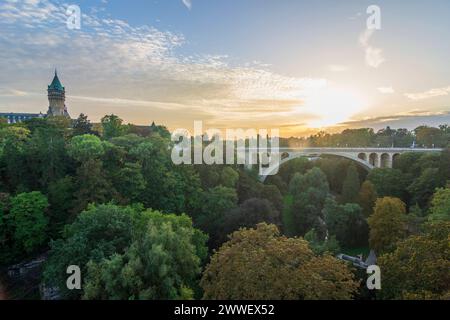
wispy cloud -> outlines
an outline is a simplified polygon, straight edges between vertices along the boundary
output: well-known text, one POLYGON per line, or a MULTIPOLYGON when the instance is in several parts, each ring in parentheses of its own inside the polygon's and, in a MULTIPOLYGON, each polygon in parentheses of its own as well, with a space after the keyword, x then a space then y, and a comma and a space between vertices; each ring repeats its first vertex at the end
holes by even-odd
POLYGON ((430 89, 430 90, 424 92, 414 93, 406 93, 405 96, 410 99, 413 100, 422 100, 440 96, 445 96, 450 94, 450 85, 449 87, 439 88, 430 89))
POLYGON ((372 117, 347 121, 340 124, 342 126, 356 128, 361 127, 380 128, 389 126, 413 129, 416 127, 424 124, 433 125, 445 124, 450 122, 450 111, 446 110, 439 111, 413 110, 408 112, 404 112, 386 116, 372 117))
POLYGON ((190 10, 192 9, 192 0, 182 0, 183 4, 190 10))
MULTIPOLYGON (((199 54, 186 56, 179 54, 177 49, 186 44, 183 34, 162 31, 152 26, 134 26, 125 21, 112 18, 97 10, 82 14, 82 30, 70 30, 66 28, 66 6, 63 2, 47 0, 29 0, 25 1, 5 0, 0 6, 0 28, 8 31, 0 33, 0 47, 9 49, 0 51, 0 85, 14 86, 20 89, 25 81, 33 86, 30 90, 37 91, 46 86, 41 82, 54 67, 58 67, 68 89, 68 103, 79 107, 89 106, 89 115, 99 118, 104 109, 95 106, 114 106, 128 112, 127 106, 132 106, 153 116, 171 110, 179 117, 181 113, 199 117, 207 117, 211 122, 235 125, 236 121, 261 122, 261 120, 286 122, 295 114, 313 92, 328 85, 325 79, 290 77, 272 72, 269 66, 256 62, 244 63, 240 65, 231 64, 228 56, 199 54)), ((130 111, 127 120, 136 121, 130 111)), ((303 114, 304 119, 310 119, 313 115, 303 114)), ((189 7, 193 4, 189 1, 184 4, 189 7)), ((176 120, 168 118, 168 124, 176 120)), ((142 121, 142 116, 136 120, 142 121)))
POLYGON ((29 95, 29 93, 21 90, 12 89, 8 88, 0 88, 0 97, 21 97, 29 95))
POLYGON ((344 72, 348 70, 349 69, 348 66, 335 64, 331 64, 333 65, 329 65, 328 68, 331 72, 344 72))
POLYGON ((377 88, 378 91, 383 94, 391 94, 395 93, 395 90, 391 87, 381 87, 377 88))
POLYGON ((382 49, 374 47, 370 44, 370 40, 372 37, 375 31, 374 29, 367 29, 359 36, 359 41, 360 45, 364 48, 365 52, 365 60, 367 65, 373 68, 377 68, 386 61, 384 57, 382 49))

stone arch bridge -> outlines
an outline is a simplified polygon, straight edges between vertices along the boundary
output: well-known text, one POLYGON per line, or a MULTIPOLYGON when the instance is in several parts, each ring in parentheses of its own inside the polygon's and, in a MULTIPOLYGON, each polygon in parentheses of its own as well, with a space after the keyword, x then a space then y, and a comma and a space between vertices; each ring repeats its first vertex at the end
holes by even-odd
POLYGON ((260 175, 260 179, 263 183, 267 177, 277 172, 280 166, 289 161, 297 158, 304 157, 313 158, 325 155, 331 155, 346 158, 356 162, 368 170, 372 170, 374 168, 392 168, 395 160, 401 154, 414 152, 417 153, 423 153, 440 152, 443 150, 441 149, 409 148, 279 148, 279 149, 275 156, 279 156, 280 161, 276 164, 262 169, 264 173, 260 175))

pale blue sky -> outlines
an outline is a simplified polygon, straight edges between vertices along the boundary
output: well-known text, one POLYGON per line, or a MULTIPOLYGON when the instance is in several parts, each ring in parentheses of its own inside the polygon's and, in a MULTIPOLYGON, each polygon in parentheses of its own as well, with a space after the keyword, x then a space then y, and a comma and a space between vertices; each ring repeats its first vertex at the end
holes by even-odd
POLYGON ((0 8, 0 111, 34 112, 46 110, 45 86, 50 82, 54 66, 58 68, 61 80, 67 89, 67 106, 74 117, 83 111, 96 121, 105 113, 116 113, 129 122, 147 124, 154 120, 168 125, 171 129, 191 126, 194 120, 204 120, 206 127, 280 127, 284 135, 300 135, 323 127, 350 126, 373 126, 377 128, 388 125, 412 128, 421 124, 450 123, 450 2, 446 0, 421 1, 389 0, 384 1, 342 0, 301 1, 297 0, 159 0, 60 1, 56 0, 1 0, 0 8), (78 4, 83 12, 81 30, 67 30, 65 10, 68 4, 78 4), (366 28, 367 6, 377 4, 381 10, 381 29, 369 34, 366 28))

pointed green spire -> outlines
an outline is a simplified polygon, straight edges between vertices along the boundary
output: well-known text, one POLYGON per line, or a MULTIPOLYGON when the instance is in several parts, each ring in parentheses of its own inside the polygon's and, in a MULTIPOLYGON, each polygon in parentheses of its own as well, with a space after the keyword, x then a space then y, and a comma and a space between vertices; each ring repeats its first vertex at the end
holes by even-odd
POLYGON ((58 90, 59 91, 63 91, 64 89, 64 85, 63 87, 58 77, 56 67, 55 69, 55 74, 52 82, 48 87, 48 89, 58 90))

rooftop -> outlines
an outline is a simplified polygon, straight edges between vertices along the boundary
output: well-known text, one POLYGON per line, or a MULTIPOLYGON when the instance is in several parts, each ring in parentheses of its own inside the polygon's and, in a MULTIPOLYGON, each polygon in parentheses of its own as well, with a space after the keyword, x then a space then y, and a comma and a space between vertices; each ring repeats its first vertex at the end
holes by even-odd
POLYGON ((48 87, 48 89, 51 89, 60 91, 64 91, 64 87, 61 83, 58 77, 56 69, 55 70, 55 74, 52 82, 48 87))

